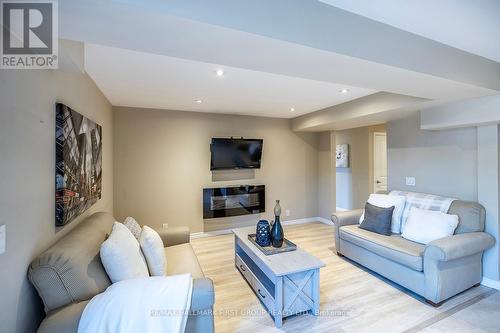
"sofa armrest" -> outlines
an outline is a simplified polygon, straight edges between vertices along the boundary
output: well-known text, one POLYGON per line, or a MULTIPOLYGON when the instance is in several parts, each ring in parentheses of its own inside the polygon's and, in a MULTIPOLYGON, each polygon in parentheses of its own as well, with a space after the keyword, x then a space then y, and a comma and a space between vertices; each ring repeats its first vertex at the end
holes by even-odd
POLYGON ((492 236, 485 232, 473 232, 469 233, 458 234, 432 241, 425 247, 424 256, 424 260, 431 259, 442 261, 449 261, 482 252, 493 246, 496 240, 492 236))
POLYGON ((363 213, 363 209, 355 209, 357 210, 344 211, 333 213, 331 217, 332 221, 337 228, 340 228, 341 226, 348 225, 358 224, 360 218, 363 213))
POLYGON ((358 224, 361 216, 363 212, 363 209, 356 209, 356 210, 337 212, 332 214, 331 218, 334 225, 334 233, 335 245, 337 254, 341 254, 340 245, 340 241, 339 230, 341 226, 358 224))
POLYGON ((193 285, 191 305, 190 310, 192 312, 205 310, 212 309, 215 299, 213 283, 212 279, 206 278, 199 278, 193 280, 193 285))
POLYGON ((158 232, 163 242, 165 248, 166 247, 187 243, 191 242, 190 241, 190 237, 189 228, 181 226, 183 227, 178 227, 158 228, 154 230, 158 232))

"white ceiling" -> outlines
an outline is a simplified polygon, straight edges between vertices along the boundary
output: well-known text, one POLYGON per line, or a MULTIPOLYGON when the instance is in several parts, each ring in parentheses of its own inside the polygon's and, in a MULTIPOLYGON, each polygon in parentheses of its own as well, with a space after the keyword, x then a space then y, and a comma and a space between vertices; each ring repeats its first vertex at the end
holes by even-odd
POLYGON ((255 71, 134 51, 91 44, 85 44, 85 69, 113 105, 124 106, 220 113, 225 113, 290 118, 348 101, 374 93, 374 90, 332 83, 255 71), (224 76, 218 77, 215 73, 217 69, 224 69, 224 76), (343 89, 349 89, 349 93, 339 93, 343 89), (196 100, 203 100, 198 104, 196 100), (296 111, 291 111, 292 106, 296 111))
POLYGON ((500 0, 379 0, 375 1, 359 0, 318 0, 320 1, 351 12, 401 29, 439 42, 450 46, 500 62, 500 0))
POLYGON ((161 0, 146 0, 142 2, 105 0, 67 0, 61 2, 59 19, 61 38, 86 42, 86 70, 113 105, 268 116, 291 118, 381 91, 417 97, 439 102, 482 96, 497 93, 496 74, 500 66, 492 61, 466 53, 316 1, 294 2, 286 6, 288 0, 275 0, 272 4, 264 0, 230 2, 235 6, 226 6, 229 0, 215 0, 209 4, 195 0, 173 0, 166 3, 161 0), (303 20, 303 13, 306 9, 322 20, 317 27, 314 21, 303 20), (319 35, 317 31, 338 31, 349 25, 348 33, 319 35), (217 78, 214 72, 220 66, 227 72, 223 78, 217 78), (351 91, 348 95, 339 94, 338 90, 348 87, 351 91), (204 100, 200 105, 194 102, 198 99, 204 100), (237 27, 241 21, 246 27, 237 27), (284 17, 278 16, 289 10, 284 17), (437 55, 424 58, 426 54, 437 55), (393 43, 382 43, 385 39, 393 43))

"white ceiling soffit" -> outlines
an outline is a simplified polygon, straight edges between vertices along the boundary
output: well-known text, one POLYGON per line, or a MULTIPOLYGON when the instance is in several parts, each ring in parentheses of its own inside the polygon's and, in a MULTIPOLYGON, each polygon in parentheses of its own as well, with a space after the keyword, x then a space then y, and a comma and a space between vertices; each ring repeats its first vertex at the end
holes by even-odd
POLYGON ((357 0, 318 0, 320 1, 351 12, 401 29, 439 42, 450 46, 500 62, 500 44, 499 40, 500 24, 500 0, 478 0, 474 1, 468 0, 439 1, 433 0, 379 0, 375 1, 357 0))
POLYGON ((500 89, 500 64, 478 56, 417 35, 317 1, 261 0, 171 0, 167 2, 163 0, 147 0, 139 2, 131 0, 120 0, 119 3, 134 9, 169 15, 255 34, 375 62, 493 89, 500 89))
MULTIPOLYGON (((385 91, 433 99, 448 99, 474 97, 496 93, 492 89, 374 62, 319 49, 223 27, 170 16, 160 11, 152 11, 116 2, 90 0, 83 2, 72 0, 66 0, 60 4, 60 34, 64 38, 120 48, 169 56, 228 66, 328 82, 337 83, 379 91, 385 91)), ((323 3, 323 7, 334 8, 323 3)))
POLYGON ((140 52, 89 44, 85 44, 85 69, 113 105, 122 106, 237 114, 290 118, 371 94, 376 91, 367 89, 337 84, 230 67, 140 52), (224 69, 224 74, 221 78, 215 74, 218 69, 224 69), (341 93, 341 89, 348 89, 349 93, 341 93))
POLYGON ((350 128, 373 125, 383 123, 395 119, 403 117, 409 112, 416 111, 415 107, 428 106, 429 100, 415 97, 384 92, 379 92, 374 94, 308 114, 300 116, 292 120, 292 129, 295 131, 316 131, 339 130, 350 128))
MULTIPOLYGON (((327 84, 364 88, 368 91, 382 91, 442 101, 489 95, 497 93, 500 64, 429 40, 316 1, 301 1, 293 2, 281 0, 229 1, 220 0, 208 1, 182 0, 160 1, 150 0, 138 2, 127 1, 91 0, 84 1, 66 0, 59 4, 60 34, 62 38, 198 62, 184 62, 200 69, 211 63, 233 70, 244 69, 262 73, 252 73, 255 83, 250 90, 255 89, 268 78, 268 73, 287 77, 289 84, 293 78, 321 81, 327 84)), ((133 80, 113 80, 115 95, 107 97, 116 105, 129 105, 139 102, 141 107, 164 103, 163 99, 148 98, 148 103, 133 101, 130 93, 135 84, 133 80)), ((206 106, 213 111, 275 115, 241 103, 245 102, 246 91, 234 91, 241 99, 232 99, 233 105, 225 104, 206 106)), ((92 76, 107 95, 104 81, 113 68, 114 55, 129 59, 118 51, 93 60, 93 67, 103 69, 92 76)), ((160 91, 163 87, 155 87, 152 81, 143 85, 137 92, 146 97, 155 91, 141 91, 146 87, 160 91)), ((139 67, 152 65, 145 54, 141 61, 133 64, 139 67)), ((122 67, 133 68, 117 58, 122 67)), ((189 93, 189 103, 196 97, 189 93)), ((176 109, 184 109, 185 105, 180 103, 176 109)), ((223 99, 218 96, 214 99, 222 103, 223 99)), ((309 109, 313 109, 313 103, 308 101, 309 109)), ((200 75, 196 80, 205 80, 200 75)), ((322 98, 316 105, 324 103, 322 98)), ((304 100, 305 94, 298 93, 304 100)))

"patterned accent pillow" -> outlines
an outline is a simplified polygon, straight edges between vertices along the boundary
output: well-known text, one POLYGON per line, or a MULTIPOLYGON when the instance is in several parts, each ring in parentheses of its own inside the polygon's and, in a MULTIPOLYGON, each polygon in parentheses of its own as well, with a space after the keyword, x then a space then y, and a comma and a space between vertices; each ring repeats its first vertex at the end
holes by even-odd
POLYGON ((142 230, 142 229, 138 222, 132 217, 127 217, 124 221, 123 223, 131 232, 138 241, 139 241, 142 230))

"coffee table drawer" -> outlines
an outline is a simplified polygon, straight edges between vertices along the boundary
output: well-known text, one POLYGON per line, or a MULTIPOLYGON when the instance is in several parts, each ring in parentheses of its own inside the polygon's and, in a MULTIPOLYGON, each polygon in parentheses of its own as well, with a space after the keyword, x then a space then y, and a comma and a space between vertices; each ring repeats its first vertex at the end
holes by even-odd
POLYGON ((248 267, 238 254, 236 254, 235 259, 235 264, 237 268, 240 272, 245 278, 251 286, 254 278, 253 275, 248 267))
POLYGON ((270 312, 274 311, 275 306, 274 305, 274 299, 273 297, 264 286, 258 279, 251 270, 241 258, 237 253, 235 259, 235 263, 237 268, 241 273, 244 277, 257 296, 262 302, 270 312))
POLYGON ((272 296, 257 278, 254 277, 253 280, 252 285, 252 289, 253 287, 255 293, 268 310, 274 317, 274 313, 275 305, 274 299, 272 296))

